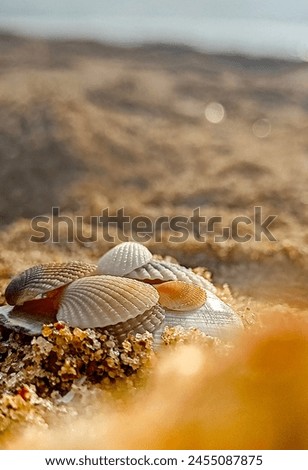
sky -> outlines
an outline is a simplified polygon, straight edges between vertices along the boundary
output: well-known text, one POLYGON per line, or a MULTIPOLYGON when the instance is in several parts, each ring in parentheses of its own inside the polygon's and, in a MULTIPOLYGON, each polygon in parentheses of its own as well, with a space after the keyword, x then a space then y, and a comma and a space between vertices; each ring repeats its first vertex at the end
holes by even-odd
POLYGON ((199 16, 227 18, 254 18, 284 21, 308 21, 308 0, 184 0, 86 0, 70 0, 66 1, 60 0, 0 0, 0 15, 25 15, 29 16, 36 15, 67 15, 74 16, 98 14, 109 16, 126 15, 147 16, 151 15, 160 17, 173 16, 199 16))
POLYGON ((84 38, 98 40, 116 42, 123 44, 149 42, 183 43, 209 51, 222 52, 237 52, 258 55, 289 57, 308 61, 308 0, 86 0, 0 0, 0 30, 36 36, 84 38))

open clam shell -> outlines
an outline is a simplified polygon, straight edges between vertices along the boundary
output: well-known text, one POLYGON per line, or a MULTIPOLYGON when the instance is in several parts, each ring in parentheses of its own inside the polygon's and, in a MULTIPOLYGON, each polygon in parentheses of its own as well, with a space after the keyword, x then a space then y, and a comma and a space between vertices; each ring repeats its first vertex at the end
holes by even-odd
POLYGON ((231 307, 226 304, 213 293, 208 291, 207 292, 207 299, 203 306, 195 310, 187 312, 179 312, 165 309, 165 319, 157 329, 153 333, 155 345, 159 345, 162 341, 161 336, 166 326, 172 327, 181 326, 185 329, 192 328, 198 328, 207 335, 217 337, 221 339, 230 339, 235 334, 243 329, 243 325, 239 316, 233 311, 231 307))
POLYGON ((49 312, 44 313, 44 307, 46 299, 33 300, 26 302, 22 305, 0 307, 0 325, 10 329, 32 335, 40 335, 43 324, 61 320, 73 327, 86 328, 107 328, 116 325, 112 330, 122 335, 132 330, 137 331, 152 331, 159 325, 163 318, 163 311, 158 304, 159 296, 155 288, 150 285, 129 279, 103 275, 87 277, 74 281, 61 291, 61 296, 57 313, 52 321, 49 312), (39 311, 31 311, 32 306, 39 311))
POLYGON ((215 293, 216 289, 209 281, 185 267, 174 263, 169 263, 165 261, 160 261, 152 259, 144 265, 128 273, 126 277, 142 281, 155 282, 176 281, 176 280, 185 282, 189 284, 194 284, 211 291, 215 293))
POLYGON ((152 253, 144 246, 135 242, 125 242, 116 246, 110 250, 99 259, 98 264, 97 273, 101 274, 117 276, 124 276, 134 270, 142 266, 152 259, 152 253))
POLYGON ((90 264, 78 261, 73 261, 66 263, 55 263, 43 264, 31 267, 13 278, 7 287, 5 293, 5 298, 10 305, 20 305, 27 301, 34 299, 39 296, 41 297, 48 292, 65 285, 79 278, 90 275, 96 271, 96 267, 94 264, 90 264))
POLYGON ((145 312, 153 307, 158 303, 159 296, 155 288, 148 284, 142 283, 131 279, 103 275, 99 276, 93 276, 77 280, 69 285, 63 293, 60 303, 57 315, 57 320, 63 320, 71 326, 77 326, 81 328, 105 327, 130 320, 145 312))

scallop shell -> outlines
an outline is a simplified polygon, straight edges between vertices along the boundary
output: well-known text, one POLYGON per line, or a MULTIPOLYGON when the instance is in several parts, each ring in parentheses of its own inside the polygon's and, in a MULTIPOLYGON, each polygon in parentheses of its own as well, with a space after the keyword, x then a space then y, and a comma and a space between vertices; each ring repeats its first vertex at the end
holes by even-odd
POLYGON ((79 279, 69 285, 65 290, 61 299, 59 308, 56 319, 64 321, 71 326, 76 326, 83 328, 105 327, 130 320, 147 311, 157 304, 159 296, 155 288, 148 284, 139 282, 131 279, 102 275, 79 279))
POLYGON ((143 281, 176 281, 176 280, 200 286, 215 293, 216 289, 210 282, 201 276, 195 273, 191 270, 183 266, 172 263, 169 263, 165 261, 160 261, 152 259, 148 263, 141 267, 136 269, 128 274, 126 277, 143 281))
POLYGON ((99 259, 98 264, 97 273, 121 277, 126 275, 132 271, 144 265, 152 259, 152 253, 144 246, 135 242, 125 242, 116 246, 110 250, 99 259))
POLYGON ((191 327, 199 329, 207 335, 217 337, 221 339, 229 339, 237 332, 241 331, 244 328, 242 322, 239 316, 233 311, 231 307, 226 304, 213 293, 208 291, 207 292, 207 298, 205 304, 201 307, 195 310, 188 312, 178 312, 169 310, 165 310, 165 319, 153 334, 155 344, 158 345, 161 343, 161 336, 166 326, 172 327, 181 326, 185 329, 191 328, 191 327))
POLYGON ((39 296, 43 295, 50 291, 65 285, 79 278, 90 275, 95 272, 96 268, 95 264, 90 264, 78 261, 73 261, 66 263, 53 263, 37 265, 26 270, 13 278, 7 287, 5 293, 5 298, 10 305, 20 305, 39 296))
POLYGON ((123 341, 128 333, 132 332, 134 334, 138 333, 142 334, 146 332, 153 333, 159 326, 165 318, 164 309, 159 305, 155 305, 153 308, 134 318, 125 322, 122 322, 115 325, 104 328, 111 334, 112 334, 120 340, 123 341))
POLYGON ((169 310, 182 311, 187 311, 194 310, 200 307, 205 303, 206 299, 206 293, 204 289, 198 286, 184 282, 180 281, 168 281, 163 283, 155 285, 156 288, 159 294, 159 301, 160 305, 161 305, 169 310))

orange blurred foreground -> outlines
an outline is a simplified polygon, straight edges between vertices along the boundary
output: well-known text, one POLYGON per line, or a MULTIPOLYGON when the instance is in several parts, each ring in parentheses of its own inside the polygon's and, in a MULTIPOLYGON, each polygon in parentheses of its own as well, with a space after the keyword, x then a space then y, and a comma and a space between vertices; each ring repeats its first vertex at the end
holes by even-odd
POLYGON ((51 425, 47 430, 28 428, 25 433, 10 438, 9 448, 56 449, 308 449, 308 326, 293 320, 281 327, 278 323, 265 327, 263 331, 246 333, 226 355, 220 348, 211 348, 194 344, 168 348, 158 358, 152 375, 144 390, 139 391, 129 405, 116 410, 112 404, 101 406, 101 412, 90 418, 64 419, 60 427, 51 425))

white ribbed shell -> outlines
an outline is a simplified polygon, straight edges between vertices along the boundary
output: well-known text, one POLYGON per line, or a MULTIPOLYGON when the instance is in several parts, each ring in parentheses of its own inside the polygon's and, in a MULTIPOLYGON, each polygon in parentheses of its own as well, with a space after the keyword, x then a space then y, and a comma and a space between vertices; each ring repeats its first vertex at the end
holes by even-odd
POLYGON ((201 307, 195 310, 187 312, 180 312, 165 310, 165 318, 159 328, 153 333, 156 345, 161 343, 161 336, 166 326, 174 327, 175 326, 181 326, 186 329, 193 327, 199 329, 210 336, 218 337, 222 339, 230 338, 235 332, 243 329, 243 325, 241 320, 232 309, 214 294, 211 292, 207 291, 207 298, 205 304, 201 307))
POLYGON ((60 301, 60 306, 57 315, 57 319, 66 322, 71 326, 77 326, 81 328, 105 327, 132 319, 150 309, 157 304, 159 296, 155 288, 147 284, 130 279, 102 275, 83 278, 75 281, 66 288, 60 301))
POLYGON ((73 262, 61 263, 53 263, 37 265, 26 270, 13 278, 7 287, 5 293, 6 300, 12 305, 20 305, 26 301, 31 300, 50 291, 65 285, 79 278, 81 278, 95 272, 96 268, 95 264, 90 264, 79 261, 71 261, 73 262))
POLYGON ((98 263, 97 274, 103 274, 117 276, 121 277, 142 266, 152 259, 152 253, 144 246, 135 242, 126 242, 116 246, 110 250, 99 259, 98 263))
POLYGON ((183 266, 172 263, 169 263, 165 261, 160 261, 152 259, 148 263, 141 267, 136 269, 125 276, 130 278, 144 281, 145 280, 149 280, 156 281, 154 280, 165 281, 182 281, 190 284, 194 284, 207 289, 215 293, 215 287, 207 280, 201 276, 197 275, 191 270, 183 266))

